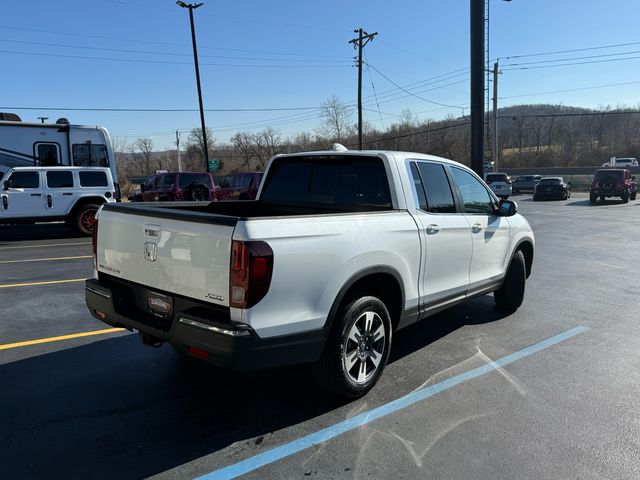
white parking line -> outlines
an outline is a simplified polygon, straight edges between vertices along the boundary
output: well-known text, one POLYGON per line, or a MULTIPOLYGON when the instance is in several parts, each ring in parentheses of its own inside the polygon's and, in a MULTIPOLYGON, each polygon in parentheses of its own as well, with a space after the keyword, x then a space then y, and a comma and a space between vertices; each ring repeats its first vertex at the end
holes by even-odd
POLYGON ((44 258, 28 259, 12 260, 0 261, 0 264, 10 264, 31 262, 46 261, 74 260, 79 259, 87 259, 92 258, 92 255, 85 255, 81 256, 77 256, 57 257, 44 258))
POLYGON ((85 245, 91 245, 91 242, 72 242, 74 243, 69 243, 47 244, 30 245, 10 246, 0 247, 0 250, 20 249, 25 248, 36 248, 51 247, 62 246, 85 245))

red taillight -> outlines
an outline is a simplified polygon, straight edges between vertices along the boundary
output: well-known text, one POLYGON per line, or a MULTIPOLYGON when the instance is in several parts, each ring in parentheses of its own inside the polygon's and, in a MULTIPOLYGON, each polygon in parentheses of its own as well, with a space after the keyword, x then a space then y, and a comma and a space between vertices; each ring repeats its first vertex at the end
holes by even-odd
POLYGON ((98 220, 97 216, 96 216, 94 224, 94 228, 92 236, 92 244, 93 256, 94 268, 96 271, 98 267, 97 256, 97 247, 98 227, 99 223, 98 220))
POLYGON ((209 353, 203 350, 196 348, 197 347, 188 346, 187 349, 188 352, 193 355, 204 359, 208 359, 209 357, 209 353))
POLYGON ((270 285, 273 268, 273 252, 267 243, 259 241, 244 242, 240 241, 232 241, 232 247, 230 277, 230 306, 238 308, 250 308, 259 302, 267 293, 270 285))

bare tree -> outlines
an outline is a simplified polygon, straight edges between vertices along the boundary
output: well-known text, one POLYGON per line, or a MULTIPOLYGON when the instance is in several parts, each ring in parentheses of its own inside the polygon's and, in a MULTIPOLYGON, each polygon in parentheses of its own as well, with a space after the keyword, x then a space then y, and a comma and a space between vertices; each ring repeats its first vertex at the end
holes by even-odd
POLYGON ((352 122, 352 116, 353 112, 352 108, 341 102, 337 96, 333 95, 321 106, 321 114, 324 120, 318 131, 319 134, 334 139, 340 142, 354 132, 354 128, 352 122))
POLYGON ((257 156, 260 163, 259 168, 264 169, 269 159, 274 155, 279 152, 282 146, 282 139, 279 131, 271 127, 267 127, 266 129, 254 136, 255 150, 257 156))
POLYGON ((145 168, 145 173, 147 174, 151 173, 151 156, 153 148, 153 143, 152 139, 140 137, 135 141, 135 147, 139 150, 142 155, 146 169, 145 168))
POLYGON ((250 161, 254 153, 254 149, 252 135, 244 132, 239 132, 234 135, 231 139, 232 144, 236 150, 240 152, 244 158, 246 169, 250 171, 250 161))

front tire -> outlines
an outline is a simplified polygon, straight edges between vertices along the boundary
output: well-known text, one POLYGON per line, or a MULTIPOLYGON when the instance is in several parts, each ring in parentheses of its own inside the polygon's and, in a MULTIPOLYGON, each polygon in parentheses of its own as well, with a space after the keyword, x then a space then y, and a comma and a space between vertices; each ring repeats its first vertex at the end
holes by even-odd
POLYGON ((74 223, 74 227, 84 235, 89 236, 93 235, 96 221, 95 216, 100 206, 96 204, 85 204, 79 208, 75 215, 74 223))
POLYGON ((594 194, 590 194, 589 201, 590 199, 590 203, 595 204, 597 201, 598 196, 594 194))
POLYGON ((521 305, 524 298, 526 279, 526 270, 524 254, 519 250, 515 252, 505 276, 504 282, 501 288, 494 292, 494 298, 497 308, 508 311, 516 311, 521 305))
POLYGON ((630 197, 628 192, 626 192, 622 194, 621 199, 622 199, 622 203, 626 203, 625 204, 629 202, 629 197, 630 197))
POLYGON ((374 296, 362 296, 350 302, 343 308, 335 319, 333 327, 321 358, 313 365, 316 378, 321 385, 337 395, 348 398, 357 398, 363 396, 376 384, 386 365, 391 347, 392 327, 390 316, 384 303, 374 296))
POLYGON ((631 194, 630 195, 630 200, 635 201, 636 199, 636 197, 637 193, 635 192, 631 194))

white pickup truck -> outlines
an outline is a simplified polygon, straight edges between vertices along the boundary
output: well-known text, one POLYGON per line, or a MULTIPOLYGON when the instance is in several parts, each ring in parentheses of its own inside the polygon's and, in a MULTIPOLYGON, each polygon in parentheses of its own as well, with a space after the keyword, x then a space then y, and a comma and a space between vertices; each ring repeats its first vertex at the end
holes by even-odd
POLYGON ((196 203, 104 205, 99 213, 94 277, 86 282, 86 304, 93 315, 107 324, 139 331, 145 343, 155 345, 167 342, 180 352, 230 369, 251 369, 311 362, 321 384, 346 397, 362 396, 376 383, 386 364, 395 331, 471 297, 493 293, 498 307, 513 311, 521 305, 534 254, 534 237, 528 222, 516 212, 516 203, 498 199, 477 175, 459 163, 424 154, 376 151, 325 152, 278 155, 271 160, 255 201, 196 203))

